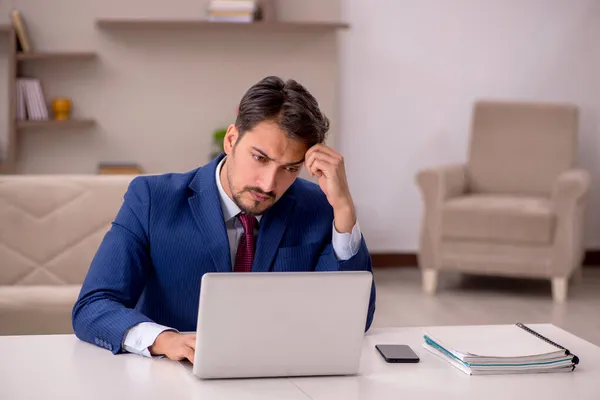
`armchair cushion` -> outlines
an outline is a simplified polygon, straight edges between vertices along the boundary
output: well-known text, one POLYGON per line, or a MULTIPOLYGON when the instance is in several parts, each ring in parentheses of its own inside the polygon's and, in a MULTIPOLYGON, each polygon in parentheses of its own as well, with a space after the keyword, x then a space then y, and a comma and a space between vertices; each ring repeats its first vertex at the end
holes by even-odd
POLYGON ((442 207, 442 236, 448 239, 492 242, 537 245, 548 245, 552 243, 555 223, 555 216, 549 199, 533 197, 519 197, 495 195, 470 195, 448 200, 442 207))

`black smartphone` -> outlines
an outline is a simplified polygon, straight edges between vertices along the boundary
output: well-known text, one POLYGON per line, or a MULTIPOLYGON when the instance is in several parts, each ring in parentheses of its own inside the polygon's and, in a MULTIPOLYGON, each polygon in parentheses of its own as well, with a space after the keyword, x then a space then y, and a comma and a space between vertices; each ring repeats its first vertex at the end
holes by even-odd
POLYGON ((413 350, 407 345, 375 345, 376 348, 387 363, 415 363, 419 362, 419 358, 413 350))

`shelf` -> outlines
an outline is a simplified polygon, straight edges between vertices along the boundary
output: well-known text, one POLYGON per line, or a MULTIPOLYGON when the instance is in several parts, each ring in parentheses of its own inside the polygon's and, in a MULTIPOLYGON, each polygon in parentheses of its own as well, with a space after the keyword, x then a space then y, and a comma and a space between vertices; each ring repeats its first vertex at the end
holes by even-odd
POLYGON ((95 121, 90 119, 82 119, 80 120, 75 120, 57 121, 53 120, 43 121, 17 121, 17 130, 34 129, 61 129, 86 128, 91 127, 95 125, 95 121))
POLYGON ((333 22, 265 22, 243 23, 217 22, 211 22, 204 20, 179 20, 145 19, 106 18, 104 19, 99 19, 95 22, 99 28, 108 29, 186 29, 209 30, 246 31, 256 31, 275 32, 298 31, 318 32, 323 31, 334 31, 340 29, 348 29, 349 25, 345 23, 333 22))
POLYGON ((19 61, 48 60, 88 60, 96 58, 97 54, 94 52, 36 52, 24 53, 20 52, 16 54, 16 59, 19 61))

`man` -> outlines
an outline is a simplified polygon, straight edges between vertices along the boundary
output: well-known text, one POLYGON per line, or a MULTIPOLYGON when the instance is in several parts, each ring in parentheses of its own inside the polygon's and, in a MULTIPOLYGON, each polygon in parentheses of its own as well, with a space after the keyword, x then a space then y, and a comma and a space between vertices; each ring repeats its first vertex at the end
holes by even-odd
MULTIPOLYGON (((130 352, 146 356, 163 355, 174 360, 194 360, 195 335, 178 333, 196 330, 200 283, 203 273, 212 272, 372 270, 370 256, 359 229, 341 155, 323 144, 329 125, 327 117, 322 114, 316 100, 303 86, 292 80, 285 82, 276 77, 267 77, 249 89, 241 99, 235 124, 229 127, 224 140, 225 153, 206 165, 188 173, 138 177, 133 180, 124 197, 124 202, 92 262, 72 314, 75 334, 81 339, 117 353, 130 352), (297 178, 303 164, 311 175, 318 177, 318 185, 297 178)), ((375 287, 373 283, 366 327, 370 328, 375 308, 375 287)))

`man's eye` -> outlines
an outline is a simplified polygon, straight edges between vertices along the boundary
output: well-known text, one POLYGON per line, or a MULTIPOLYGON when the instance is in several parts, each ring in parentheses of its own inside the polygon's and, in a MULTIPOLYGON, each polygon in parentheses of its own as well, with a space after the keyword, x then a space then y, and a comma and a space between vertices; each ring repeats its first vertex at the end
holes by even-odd
POLYGON ((288 172, 293 173, 294 173, 298 172, 299 168, 295 167, 290 167, 286 168, 288 172))
POLYGON ((267 161, 265 157, 258 155, 253 155, 253 158, 257 161, 263 163, 267 161))

